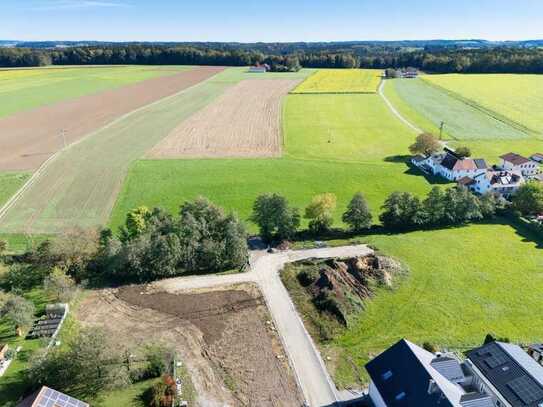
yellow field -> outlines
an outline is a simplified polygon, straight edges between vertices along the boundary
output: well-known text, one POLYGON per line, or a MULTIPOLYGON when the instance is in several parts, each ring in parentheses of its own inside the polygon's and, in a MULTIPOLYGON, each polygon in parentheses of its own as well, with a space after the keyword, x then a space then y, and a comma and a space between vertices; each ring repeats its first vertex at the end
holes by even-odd
POLYGON ((290 93, 297 94, 341 93, 376 93, 378 87, 381 79, 382 71, 370 69, 319 69, 317 72, 309 77, 290 93))

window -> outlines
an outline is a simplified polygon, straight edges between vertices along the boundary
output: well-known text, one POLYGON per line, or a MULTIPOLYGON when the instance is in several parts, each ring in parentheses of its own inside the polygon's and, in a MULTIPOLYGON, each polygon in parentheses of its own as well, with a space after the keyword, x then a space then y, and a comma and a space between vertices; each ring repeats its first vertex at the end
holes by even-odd
POLYGON ((397 401, 401 400, 405 398, 406 394, 405 392, 400 392, 402 393, 397 394, 395 398, 397 401))
POLYGON ((387 380, 391 378, 392 376, 393 375, 391 370, 389 370, 382 374, 382 376, 383 380, 387 380))

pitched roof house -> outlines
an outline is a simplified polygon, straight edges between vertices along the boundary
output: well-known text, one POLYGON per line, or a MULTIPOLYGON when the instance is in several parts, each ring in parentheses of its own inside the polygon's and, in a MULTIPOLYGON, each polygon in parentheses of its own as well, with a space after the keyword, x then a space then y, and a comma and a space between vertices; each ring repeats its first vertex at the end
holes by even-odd
POLYGON ((39 391, 28 397, 16 406, 18 407, 89 407, 89 404, 69 396, 46 386, 43 386, 39 391))
POLYGON ((434 175, 438 175, 452 181, 456 181, 464 177, 473 177, 486 171, 488 167, 484 159, 461 158, 452 150, 445 148, 443 153, 435 154, 429 157, 424 161, 419 163, 413 162, 415 165, 422 166, 429 169, 434 175))
POLYGON ((501 168, 510 171, 520 171, 523 176, 528 177, 537 175, 539 172, 539 168, 538 164, 534 161, 515 153, 510 152, 499 157, 502 159, 501 168))
POLYGON ((505 196, 507 197, 513 195, 521 185, 525 183, 525 180, 520 171, 499 171, 490 170, 472 177, 464 177, 458 180, 458 184, 465 186, 475 192, 482 194, 489 193, 493 193, 505 196))

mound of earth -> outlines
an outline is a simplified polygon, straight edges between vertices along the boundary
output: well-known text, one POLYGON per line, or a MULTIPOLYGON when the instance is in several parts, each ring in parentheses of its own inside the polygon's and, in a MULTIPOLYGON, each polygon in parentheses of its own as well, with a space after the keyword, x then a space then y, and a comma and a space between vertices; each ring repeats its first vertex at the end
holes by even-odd
POLYGON ((301 262, 302 270, 297 276, 299 282, 311 296, 313 303, 319 311, 330 314, 344 326, 348 326, 350 317, 363 310, 365 300, 372 296, 378 287, 393 288, 395 278, 405 272, 400 263, 388 257, 373 254, 367 256, 342 260, 332 259, 317 261, 301 262))

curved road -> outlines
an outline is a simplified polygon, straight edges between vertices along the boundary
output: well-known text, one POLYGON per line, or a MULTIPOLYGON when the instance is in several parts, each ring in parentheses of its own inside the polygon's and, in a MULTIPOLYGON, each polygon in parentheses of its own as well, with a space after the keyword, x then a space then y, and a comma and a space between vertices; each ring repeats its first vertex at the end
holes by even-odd
POLYGON ((271 254, 264 252, 255 252, 251 253, 249 272, 239 274, 174 278, 153 283, 152 286, 160 290, 171 292, 250 282, 255 283, 260 287, 294 372, 299 385, 308 404, 317 407, 334 405, 339 399, 336 389, 327 371, 324 363, 312 339, 305 328, 286 289, 282 284, 279 273, 286 263, 312 258, 344 258, 367 255, 372 253, 371 249, 364 245, 329 248, 325 248, 294 251, 288 251, 271 254))

